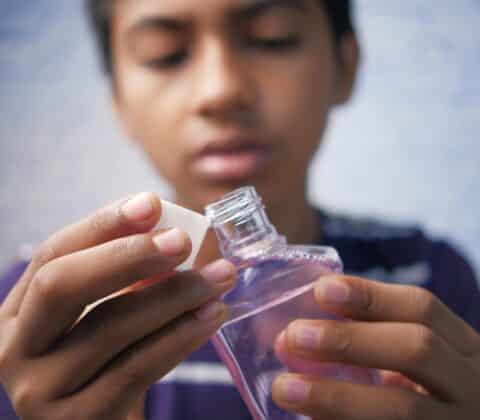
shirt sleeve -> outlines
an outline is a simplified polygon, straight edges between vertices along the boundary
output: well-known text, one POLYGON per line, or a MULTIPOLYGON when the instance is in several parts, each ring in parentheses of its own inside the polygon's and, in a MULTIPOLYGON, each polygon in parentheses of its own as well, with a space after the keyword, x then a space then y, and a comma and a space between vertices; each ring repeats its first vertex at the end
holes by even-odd
MULTIPOLYGON (((27 267, 28 263, 22 261, 15 264, 2 276, 0 276, 0 305, 4 301, 10 291, 17 282, 27 267)), ((19 418, 16 415, 8 397, 1 384, 0 385, 0 419, 5 420, 16 420, 19 418)))
POLYGON ((451 245, 443 241, 432 241, 427 248, 427 257, 430 263, 432 280, 431 287, 431 291, 437 295, 454 312, 478 331, 480 332, 480 295, 478 279, 473 269, 464 256, 456 249, 451 245))
POLYGON ((11 290, 15 285, 27 267, 28 266, 28 262, 23 261, 19 261, 14 264, 2 275, 0 275, 0 303, 1 305, 11 290))

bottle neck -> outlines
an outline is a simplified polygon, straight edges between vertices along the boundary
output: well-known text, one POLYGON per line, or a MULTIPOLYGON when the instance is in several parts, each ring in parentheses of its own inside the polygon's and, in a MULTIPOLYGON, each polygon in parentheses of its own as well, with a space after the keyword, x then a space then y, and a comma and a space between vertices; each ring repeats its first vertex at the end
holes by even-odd
POLYGON ((268 253, 286 246, 286 238, 280 235, 269 220, 261 200, 253 187, 244 187, 230 193, 217 202, 206 207, 206 214, 209 219, 218 239, 222 255, 227 258, 238 258, 245 259, 268 253))

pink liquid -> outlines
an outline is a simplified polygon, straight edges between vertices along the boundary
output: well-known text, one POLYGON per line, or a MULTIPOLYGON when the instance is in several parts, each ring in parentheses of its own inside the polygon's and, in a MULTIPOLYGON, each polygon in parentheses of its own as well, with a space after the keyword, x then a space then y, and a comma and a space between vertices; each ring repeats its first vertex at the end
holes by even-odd
POLYGON ((240 268, 237 288, 225 296, 224 301, 229 304, 230 318, 222 327, 213 340, 218 353, 231 373, 234 381, 255 420, 265 419, 288 420, 302 418, 279 409, 271 398, 271 384, 277 375, 286 371, 364 383, 376 383, 376 372, 369 369, 330 363, 309 362, 275 352, 275 342, 277 337, 294 319, 339 319, 322 311, 314 299, 312 288, 313 284, 321 275, 341 270, 341 266, 334 266, 311 256, 307 259, 299 259, 297 254, 294 258, 269 258, 239 263, 240 268))

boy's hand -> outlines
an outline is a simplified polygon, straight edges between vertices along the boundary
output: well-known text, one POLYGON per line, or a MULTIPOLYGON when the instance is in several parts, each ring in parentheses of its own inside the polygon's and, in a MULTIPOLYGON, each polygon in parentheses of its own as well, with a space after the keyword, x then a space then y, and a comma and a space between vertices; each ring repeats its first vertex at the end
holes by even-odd
POLYGON ((23 276, 0 308, 0 379, 11 399, 17 413, 23 419, 126 419, 150 385, 163 376, 208 339, 223 322, 226 312, 224 305, 214 300, 235 285, 235 268, 227 261, 218 261, 198 272, 175 273, 174 268, 188 257, 191 245, 188 236, 180 231, 151 232, 160 217, 161 203, 154 194, 141 194, 132 199, 108 206, 92 216, 55 234, 42 245, 23 276), (116 297, 110 297, 80 318, 86 307, 116 293, 116 297), (159 280, 140 287, 129 287, 146 277, 159 280))
POLYGON ((372 386, 288 374, 282 375, 273 383, 273 395, 276 402, 285 409, 320 419, 353 420, 474 420, 480 417, 480 335, 455 315, 432 294, 417 287, 390 285, 348 276, 335 276, 320 279, 314 289, 316 299, 322 309, 354 320, 347 322, 298 320, 289 325, 279 339, 277 345, 284 346, 282 350, 310 360, 338 362, 386 370, 382 373, 384 386, 372 386))

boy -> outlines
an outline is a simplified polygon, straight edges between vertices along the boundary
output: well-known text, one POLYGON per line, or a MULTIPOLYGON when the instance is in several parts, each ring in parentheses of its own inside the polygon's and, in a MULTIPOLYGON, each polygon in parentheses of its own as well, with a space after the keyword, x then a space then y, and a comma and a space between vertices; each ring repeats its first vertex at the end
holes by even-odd
MULTIPOLYGON (((273 385, 274 400, 284 409, 316 418, 349 419, 475 419, 479 411, 480 368, 479 295, 473 274, 466 262, 446 243, 430 241, 417 229, 392 227, 333 216, 312 207, 306 200, 306 171, 333 108, 347 101, 353 88, 359 53, 347 0, 91 0, 89 4, 112 85, 112 93, 119 118, 132 140, 139 143, 158 172, 173 185, 177 204, 197 210, 238 186, 252 184, 260 191, 274 225, 293 243, 320 243, 337 247, 349 273, 360 275, 325 278, 314 288, 319 306, 352 319, 348 322, 295 320, 278 340, 288 351, 303 358, 337 361, 383 369, 384 388, 283 374, 273 385), (380 280, 423 286, 392 285, 365 280, 369 274, 380 280)), ((216 299, 234 286, 234 267, 219 258, 215 238, 209 237, 196 263, 197 271, 171 275, 167 281, 136 289, 102 304, 78 322, 85 306, 143 279, 171 272, 189 254, 189 239, 179 229, 152 232, 162 210, 157 196, 145 192, 111 205, 48 238, 27 267, 19 267, 1 283, 4 301, 0 309, 0 379, 18 415, 26 419, 88 418, 237 419, 250 417, 210 346, 204 344, 225 319, 226 308, 216 299)), ((4 398, 0 406, 2 418, 13 415, 4 398)))

